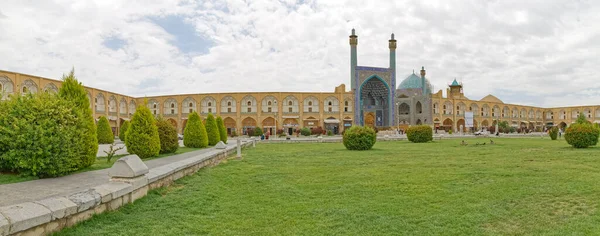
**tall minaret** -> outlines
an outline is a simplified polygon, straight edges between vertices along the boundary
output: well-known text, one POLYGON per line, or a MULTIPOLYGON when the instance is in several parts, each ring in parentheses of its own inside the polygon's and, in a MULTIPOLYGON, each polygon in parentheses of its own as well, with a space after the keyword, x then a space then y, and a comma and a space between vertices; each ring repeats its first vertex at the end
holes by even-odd
POLYGON ((351 72, 350 76, 351 80, 351 89, 353 90, 357 89, 356 84, 355 71, 357 64, 357 46, 358 42, 357 35, 355 35, 355 29, 352 29, 351 34, 349 37, 349 41, 351 48, 351 72))
POLYGON ((391 35, 391 39, 389 41, 389 48, 390 52, 389 61, 389 67, 391 71, 391 81, 389 109, 390 113, 389 114, 389 125, 396 124, 397 120, 396 118, 395 120, 396 114, 395 98, 396 82, 396 53, 395 53, 397 46, 394 36, 393 32, 391 35))
POLYGON ((421 78, 422 91, 422 95, 427 95, 426 92, 426 87, 425 78, 426 72, 424 68, 424 66, 422 66, 422 68, 420 72, 421 78))

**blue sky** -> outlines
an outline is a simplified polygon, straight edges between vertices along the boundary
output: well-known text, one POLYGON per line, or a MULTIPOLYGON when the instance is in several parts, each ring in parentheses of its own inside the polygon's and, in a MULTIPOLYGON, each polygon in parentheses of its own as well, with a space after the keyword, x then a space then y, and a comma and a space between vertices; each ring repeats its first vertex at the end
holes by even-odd
POLYGON ((543 0, 522 1, 432 0, 382 1, 260 0, 164 1, 160 0, 134 1, 105 0, 101 1, 52 0, 37 2, 6 0, 0 11, 0 55, 4 55, 0 69, 57 78, 74 66, 79 77, 86 85, 135 96, 187 93, 264 91, 333 91, 335 86, 344 83, 349 85, 349 53, 348 36, 353 27, 359 36, 358 65, 388 67, 388 53, 387 41, 393 31, 398 41, 397 64, 398 84, 415 69, 425 66, 429 79, 436 90, 443 89, 455 78, 464 84, 466 97, 477 100, 491 93, 505 102, 542 106, 593 105, 600 103, 600 84, 597 79, 600 72, 600 29, 595 22, 600 22, 600 1, 543 0))

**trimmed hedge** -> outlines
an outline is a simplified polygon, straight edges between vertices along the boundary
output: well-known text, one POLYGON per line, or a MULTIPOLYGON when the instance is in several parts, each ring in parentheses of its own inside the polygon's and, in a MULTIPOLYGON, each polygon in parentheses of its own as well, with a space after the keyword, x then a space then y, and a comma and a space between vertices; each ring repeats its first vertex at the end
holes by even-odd
POLYGON ((81 157, 90 150, 89 139, 81 137, 80 125, 86 123, 81 120, 88 118, 81 114, 82 110, 74 108, 76 103, 63 99, 55 94, 43 93, 36 94, 14 95, 7 100, 0 102, 0 171, 16 172, 25 175, 43 177, 52 177, 65 175, 87 166, 87 156, 81 157))
POLYGON ((184 132, 184 146, 194 148, 202 148, 208 146, 208 137, 207 132, 201 119, 199 115, 194 111, 188 115, 188 120, 184 132))
POLYGON ((220 140, 220 135, 218 127, 215 119, 211 113, 209 113, 206 120, 206 130, 208 138, 208 144, 209 146, 213 146, 217 144, 220 140))
POLYGON ((433 133, 431 127, 426 125, 415 125, 417 126, 412 126, 408 128, 406 132, 408 140, 414 143, 421 143, 428 142, 433 140, 433 133))
POLYGON ((97 135, 98 143, 101 144, 110 144, 114 143, 114 135, 110 126, 109 122, 107 118, 103 116, 101 116, 98 122, 97 129, 97 135))
POLYGON ((130 122, 128 121, 124 121, 120 128, 119 133, 119 139, 124 142, 125 142, 127 129, 129 128, 130 122))
POLYGON ((600 129, 597 128, 588 121, 586 119, 584 115, 580 114, 575 124, 570 125, 565 131, 565 138, 566 142, 576 148, 585 148, 591 146, 595 146, 598 142, 600 135, 600 129))
POLYGON ((156 156, 159 154, 161 147, 157 126, 155 124, 155 119, 147 106, 144 104, 137 107, 127 131, 125 143, 128 153, 137 155, 141 158, 147 158, 156 156))
POLYGON ((551 139, 552 140, 556 140, 558 136, 559 128, 557 126, 553 126, 549 131, 549 135, 551 139))
POLYGON ((156 122, 156 124, 160 141, 160 149, 159 153, 163 154, 166 153, 172 153, 176 152, 179 146, 178 138, 177 133, 177 129, 168 121, 161 117, 159 117, 156 122))
POLYGON ((259 136, 263 135, 263 131, 262 128, 257 126, 258 127, 255 127, 253 134, 253 136, 259 136))
POLYGON ((227 131, 225 125, 224 127, 224 122, 222 118, 219 115, 216 120, 218 127, 220 136, 219 136, 221 141, 224 141, 222 142, 227 143, 227 131))
POLYGON ((343 137, 343 143, 345 147, 349 150, 367 150, 371 149, 376 142, 376 132, 372 128, 365 126, 353 126, 345 130, 343 137))
POLYGON ((95 163, 98 150, 97 131, 91 107, 91 102, 88 97, 88 93, 84 86, 77 80, 74 74, 74 69, 67 75, 63 75, 62 78, 63 82, 58 94, 63 99, 73 102, 73 108, 80 111, 75 113, 78 119, 75 125, 78 131, 78 136, 80 140, 76 149, 79 154, 80 159, 81 159, 79 168, 88 167, 95 163))

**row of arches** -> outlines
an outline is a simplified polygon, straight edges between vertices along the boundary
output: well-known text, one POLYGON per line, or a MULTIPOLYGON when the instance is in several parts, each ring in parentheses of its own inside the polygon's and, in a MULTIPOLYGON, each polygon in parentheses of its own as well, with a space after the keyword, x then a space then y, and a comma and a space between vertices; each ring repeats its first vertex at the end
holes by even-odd
POLYGON ((125 98, 121 98, 117 105, 117 98, 113 95, 110 96, 107 103, 103 93, 98 93, 94 99, 92 99, 91 94, 88 90, 88 98, 90 101, 90 106, 97 112, 103 113, 107 111, 111 113, 118 113, 123 115, 130 114, 134 114, 136 107, 136 103, 133 99, 128 102, 125 98))
MULTIPOLYGON (((442 123, 437 117, 433 122, 437 124, 436 127, 438 129, 447 131, 451 130, 456 131, 460 131, 460 127, 462 126, 463 132, 467 132, 470 129, 466 127, 465 119, 459 119, 455 122, 449 118, 444 119, 442 123)), ((513 121, 509 125, 513 127, 520 128, 524 128, 533 129, 537 127, 541 127, 544 126, 543 122, 522 122, 513 121)), ((496 120, 491 121, 485 120, 478 122, 477 120, 473 120, 473 130, 487 129, 488 128, 496 125, 496 120)), ((561 128, 566 126, 566 123, 562 122, 559 125, 561 128)))
MULTIPOLYGON (((6 99, 8 95, 15 93, 15 86, 12 80, 5 76, 0 76, 0 94, 2 94, 2 99, 6 99)), ((20 93, 37 93, 39 89, 37 84, 31 79, 27 79, 23 81, 20 87, 20 93)), ((53 83, 49 83, 44 86, 42 91, 52 93, 58 93, 58 87, 53 83)))
MULTIPOLYGON (((404 102, 400 104, 398 108, 398 114, 401 115, 409 115, 411 112, 410 104, 409 106, 408 104, 404 102)), ((419 100, 415 105, 415 112, 418 114, 422 114, 423 112, 422 104, 419 100)))
MULTIPOLYGON (((198 103, 193 97, 186 97, 180 104, 176 99, 172 98, 166 99, 161 106, 160 102, 156 99, 150 99, 148 103, 148 107, 153 114, 173 115, 177 115, 181 105, 181 114, 187 114, 196 111, 202 113, 216 113, 219 106, 221 113, 235 113, 239 111, 241 113, 255 113, 259 110, 264 113, 277 113, 281 108, 283 113, 300 113, 300 102, 296 97, 291 95, 284 98, 281 103, 273 96, 266 96, 259 103, 255 97, 249 95, 242 98, 239 102, 232 96, 227 96, 221 99, 219 103, 211 96, 206 97, 198 103)), ((313 96, 309 96, 302 101, 303 113, 319 113, 322 106, 324 112, 336 113, 343 109, 344 112, 352 112, 352 103, 351 99, 346 99, 341 105, 337 98, 333 96, 327 97, 321 104, 319 99, 313 96)))
MULTIPOLYGON (((553 118, 553 114, 548 111, 545 112, 540 109, 528 108, 530 109, 522 108, 521 109, 514 107, 512 109, 508 106, 503 106, 502 108, 498 105, 491 106, 487 104, 482 105, 481 108, 477 103, 472 103, 468 106, 462 102, 457 103, 455 107, 451 102, 447 101, 441 104, 437 102, 433 103, 433 114, 453 115, 455 113, 458 115, 464 115, 468 111, 473 112, 473 116, 490 117, 510 118, 533 119, 543 119, 546 112, 546 119, 553 118)), ((588 118, 592 118, 592 113, 590 108, 586 108, 588 118)), ((579 115, 579 111, 573 111, 573 118, 575 118, 579 115)), ((562 111, 561 119, 566 119, 566 112, 562 111)), ((600 117, 600 108, 598 108, 596 113, 597 113, 596 117, 600 117)))

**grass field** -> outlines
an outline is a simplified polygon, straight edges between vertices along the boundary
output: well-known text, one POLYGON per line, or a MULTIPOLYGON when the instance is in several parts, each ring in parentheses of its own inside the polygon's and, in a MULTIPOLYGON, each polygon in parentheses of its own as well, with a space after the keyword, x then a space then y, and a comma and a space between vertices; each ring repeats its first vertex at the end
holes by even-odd
MULTIPOLYGON (((109 168, 115 163, 113 162, 117 160, 122 157, 127 155, 115 155, 111 160, 111 162, 107 162, 106 157, 97 157, 95 163, 91 166, 80 170, 75 172, 76 173, 84 172, 109 168)), ((5 184, 21 182, 33 180, 38 179, 38 177, 30 176, 22 176, 18 174, 10 173, 0 173, 0 184, 5 184)), ((163 154, 158 155, 160 156, 144 159, 144 161, 159 158, 165 157, 197 150, 200 148, 179 147, 175 153, 163 154)))
POLYGON ((445 140, 422 144, 404 142, 378 142, 372 151, 346 151, 341 143, 279 144, 260 144, 254 149, 248 149, 242 161, 232 160, 215 167, 203 169, 193 176, 182 178, 169 187, 151 191, 148 196, 117 211, 101 214, 73 228, 64 230, 56 235, 290 235, 600 235, 600 213, 597 208, 600 201, 600 147, 575 150, 564 142, 545 139, 496 139, 496 145, 489 145, 488 139, 468 139, 469 146, 459 146, 460 140, 445 140), (485 147, 472 144, 486 141, 485 147))

